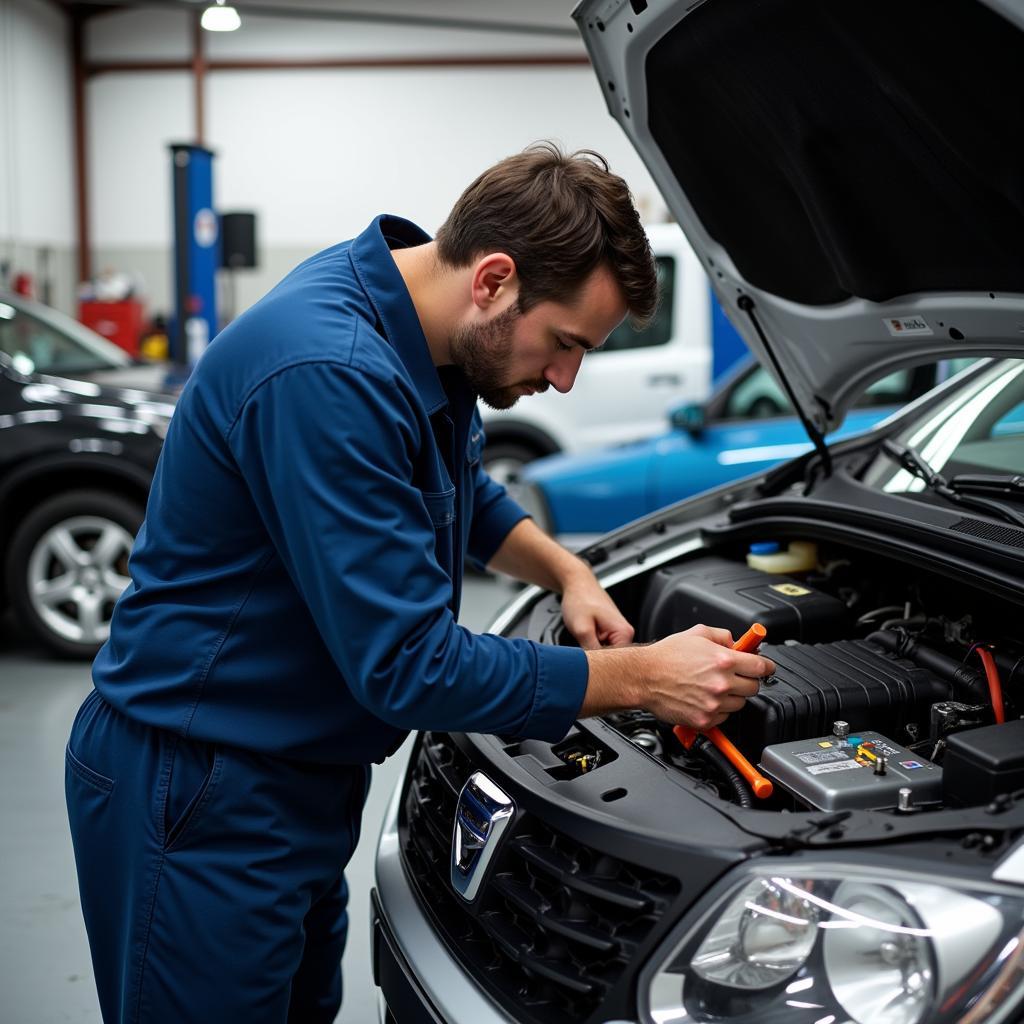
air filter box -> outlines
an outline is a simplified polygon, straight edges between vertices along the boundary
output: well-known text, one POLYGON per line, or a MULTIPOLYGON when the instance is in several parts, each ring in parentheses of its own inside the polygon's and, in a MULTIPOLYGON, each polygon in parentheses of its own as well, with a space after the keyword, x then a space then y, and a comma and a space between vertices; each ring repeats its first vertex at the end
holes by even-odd
POLYGON ((927 727, 932 703, 949 699, 950 685, 923 669, 861 640, 845 640, 827 644, 762 645, 760 652, 777 663, 776 675, 761 684, 760 691, 724 723, 722 730, 752 760, 759 758, 764 747, 829 733, 836 719, 848 722, 852 733, 873 729, 901 739, 906 725, 911 721, 927 727))
POLYGON ((753 569, 742 563, 709 557, 654 571, 640 616, 639 631, 641 640, 654 641, 699 623, 729 629, 739 638, 755 620, 766 626, 770 641, 799 640, 829 640, 841 636, 848 621, 848 611, 843 602, 791 577, 769 574, 753 569))
POLYGON ((954 733, 946 737, 947 746, 943 776, 945 801, 953 805, 970 806, 989 802, 998 795, 1024 789, 1024 720, 1019 719, 1008 722, 954 733))

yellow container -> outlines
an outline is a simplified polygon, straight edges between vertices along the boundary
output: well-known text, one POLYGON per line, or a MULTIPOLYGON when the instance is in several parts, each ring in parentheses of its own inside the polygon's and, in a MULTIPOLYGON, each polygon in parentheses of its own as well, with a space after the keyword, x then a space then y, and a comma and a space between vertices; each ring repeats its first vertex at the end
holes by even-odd
POLYGON ((747 564, 753 569, 772 574, 792 574, 812 571, 817 568, 818 561, 817 546, 814 542, 804 541, 791 541, 787 547, 772 553, 748 553, 746 557, 747 564))

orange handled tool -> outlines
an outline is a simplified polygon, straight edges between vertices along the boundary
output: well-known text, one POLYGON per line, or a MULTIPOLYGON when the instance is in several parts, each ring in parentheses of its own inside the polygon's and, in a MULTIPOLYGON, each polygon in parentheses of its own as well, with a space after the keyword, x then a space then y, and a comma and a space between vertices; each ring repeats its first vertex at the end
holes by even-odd
POLYGON ((754 623, 743 635, 742 637, 733 644, 733 649, 737 651, 748 653, 756 651, 767 635, 766 627, 759 623, 754 623))
MULTIPOLYGON (((716 726, 704 732, 707 737, 733 765, 750 785, 755 796, 762 799, 772 796, 773 788, 771 781, 761 774, 716 726)), ((755 651, 768 634, 766 629, 761 623, 754 623, 740 639, 733 644, 733 649, 749 653, 755 651)), ((697 730, 677 724, 672 731, 686 749, 691 747, 697 736, 697 730)))

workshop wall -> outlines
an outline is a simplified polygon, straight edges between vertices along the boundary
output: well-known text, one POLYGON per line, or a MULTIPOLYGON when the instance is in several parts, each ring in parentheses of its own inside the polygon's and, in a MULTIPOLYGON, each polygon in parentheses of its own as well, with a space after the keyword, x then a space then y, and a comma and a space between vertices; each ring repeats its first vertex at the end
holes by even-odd
POLYGON ((169 310, 172 275, 172 175, 168 143, 192 141, 191 84, 186 74, 167 72, 139 74, 120 73, 94 77, 86 90, 88 188, 94 274, 110 269, 141 276, 151 312, 169 310))
MULTIPOLYGON (((553 138, 570 148, 590 147, 601 151, 628 180, 652 220, 664 210, 656 187, 607 111, 590 67, 568 66, 210 71, 205 90, 206 144, 218 153, 214 166, 215 196, 219 210, 254 210, 258 216, 259 270, 237 273, 237 311, 252 303, 298 262, 319 249, 359 232, 377 212, 400 213, 434 231, 463 187, 484 167, 540 138, 553 138)), ((88 86, 90 195, 95 266, 143 272, 155 310, 168 309, 171 299, 171 211, 169 142, 193 141, 192 82, 188 73, 101 74, 88 86)), ((298 19, 262 18, 243 12, 243 29, 231 34, 204 34, 207 59, 243 59, 584 54, 578 38, 298 19)), ((191 38, 186 15, 149 9, 103 16, 90 23, 86 47, 91 60, 186 59, 191 38)), ((549 3, 535 20, 572 28, 569 2, 555 19, 549 3)), ((482 2, 470 9, 474 17, 502 12, 499 4, 482 2)), ((518 20, 531 20, 530 12, 516 10, 518 20)))
POLYGON ((74 223, 72 87, 67 18, 47 0, 0 0, 0 261, 7 261, 14 272, 32 273, 38 289, 49 282, 51 303, 68 310, 73 305, 74 223))

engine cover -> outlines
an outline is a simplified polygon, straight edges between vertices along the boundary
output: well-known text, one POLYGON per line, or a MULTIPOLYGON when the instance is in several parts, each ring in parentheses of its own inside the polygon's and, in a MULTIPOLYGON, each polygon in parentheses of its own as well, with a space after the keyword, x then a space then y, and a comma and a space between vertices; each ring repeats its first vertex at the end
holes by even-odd
POLYGON ((769 574, 725 558, 705 557, 677 565, 663 567, 653 572, 638 622, 637 636, 640 641, 655 640, 702 622, 730 629, 735 637, 740 637, 753 622, 763 623, 773 641, 827 641, 850 635, 850 613, 843 601, 791 576, 769 574))
POLYGON ((903 739, 905 726, 912 722, 920 723, 922 736, 927 734, 930 704, 950 698, 951 687, 930 672, 859 639, 820 644, 762 645, 759 651, 776 662, 777 672, 739 712, 733 713, 721 729, 750 759, 757 760, 768 745, 828 734, 836 720, 847 720, 852 731, 872 730, 903 739))

